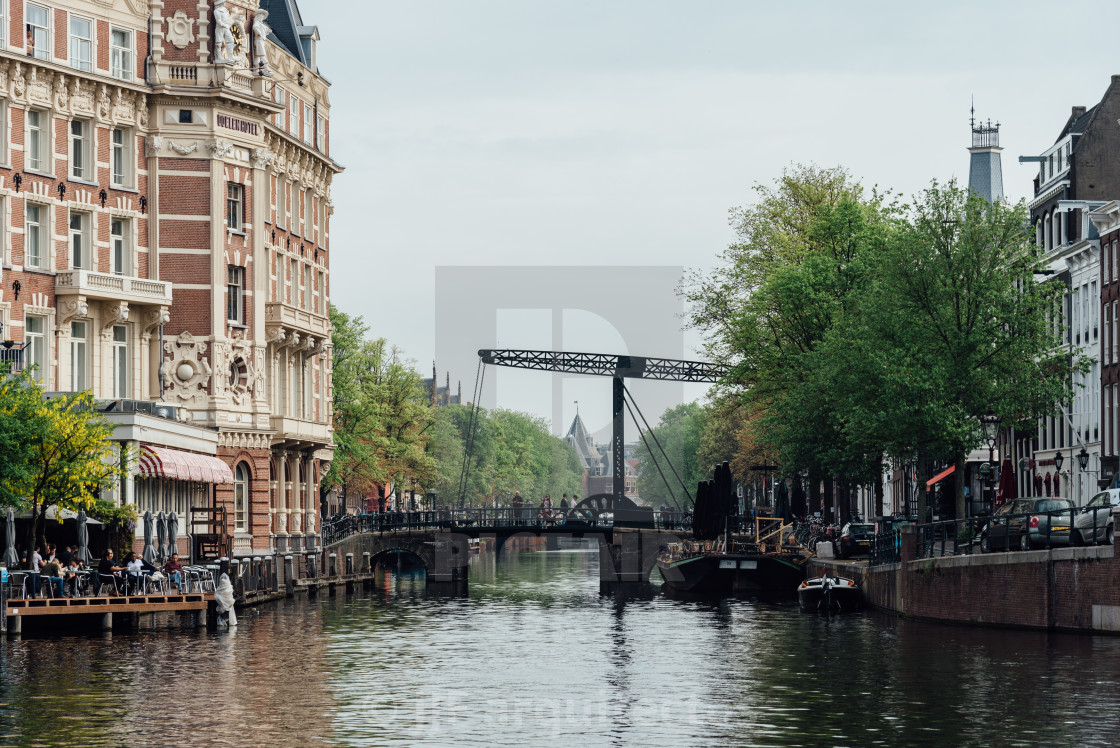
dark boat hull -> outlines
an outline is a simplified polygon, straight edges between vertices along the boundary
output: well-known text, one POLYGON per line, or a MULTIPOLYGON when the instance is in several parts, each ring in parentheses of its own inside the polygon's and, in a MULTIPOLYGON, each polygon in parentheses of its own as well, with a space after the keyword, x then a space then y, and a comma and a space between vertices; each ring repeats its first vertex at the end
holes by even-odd
POLYGON ((683 592, 728 594, 734 593, 775 594, 789 596, 804 577, 804 569, 793 561, 774 556, 758 554, 712 554, 672 560, 658 559, 657 564, 665 583, 670 589, 683 592))
POLYGON ((838 578, 837 582, 842 580, 846 586, 833 584, 828 591, 828 600, 821 600, 825 593, 818 579, 804 582, 798 586, 798 598, 800 610, 808 612, 847 612, 857 610, 862 606, 862 594, 860 588, 848 579, 838 578))

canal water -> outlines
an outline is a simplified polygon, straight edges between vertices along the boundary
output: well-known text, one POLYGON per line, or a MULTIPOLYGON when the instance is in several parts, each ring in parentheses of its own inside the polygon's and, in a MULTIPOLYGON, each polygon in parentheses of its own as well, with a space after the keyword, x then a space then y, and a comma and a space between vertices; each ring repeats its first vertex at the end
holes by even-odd
POLYGON ((1115 745, 1120 739, 1119 639, 945 626, 909 621, 874 612, 830 618, 799 613, 794 604, 743 600, 707 601, 673 599, 654 587, 627 596, 599 595, 597 554, 568 550, 473 558, 468 598, 438 597, 426 593, 422 572, 384 573, 373 591, 294 599, 242 612, 235 632, 194 632, 171 617, 146 622, 136 633, 31 636, 0 642, 0 743, 16 745, 135 745, 573 746, 850 745, 1115 745))

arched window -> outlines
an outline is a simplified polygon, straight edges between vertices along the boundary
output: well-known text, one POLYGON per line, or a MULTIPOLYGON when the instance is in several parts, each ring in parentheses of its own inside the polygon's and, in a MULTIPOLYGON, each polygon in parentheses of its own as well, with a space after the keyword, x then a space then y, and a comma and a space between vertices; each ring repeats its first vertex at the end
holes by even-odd
POLYGON ((1052 247, 1051 240, 1051 222, 1050 215, 1048 212, 1044 217, 1044 227, 1043 231, 1044 241, 1044 249, 1049 251, 1052 247))
POLYGON ((234 479, 234 521, 236 530, 242 532, 248 531, 248 517, 247 509, 249 501, 249 473, 244 463, 238 463, 235 469, 234 479))

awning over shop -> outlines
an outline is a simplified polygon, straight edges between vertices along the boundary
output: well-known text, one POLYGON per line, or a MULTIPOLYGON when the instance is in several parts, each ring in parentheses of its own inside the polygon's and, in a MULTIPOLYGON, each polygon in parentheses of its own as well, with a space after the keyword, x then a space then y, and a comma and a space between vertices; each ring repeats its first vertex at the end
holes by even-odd
POLYGON ((929 492, 931 486, 932 486, 955 471, 955 466, 950 466, 950 467, 931 478, 926 484, 926 491, 929 492))
POLYGON ((139 463, 139 473, 148 477, 216 484, 233 484, 233 476, 229 467, 217 457, 186 452, 144 444, 141 448, 139 463))

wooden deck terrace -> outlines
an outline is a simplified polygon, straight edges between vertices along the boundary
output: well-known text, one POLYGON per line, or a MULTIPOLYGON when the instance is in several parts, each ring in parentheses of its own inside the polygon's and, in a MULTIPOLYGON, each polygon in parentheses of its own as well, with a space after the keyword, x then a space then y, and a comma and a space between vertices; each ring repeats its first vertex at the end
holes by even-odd
POLYGON ((213 593, 194 593, 188 594, 148 595, 107 597, 95 597, 7 599, 5 616, 46 616, 84 614, 177 612, 182 611, 206 611, 214 599, 213 593))

